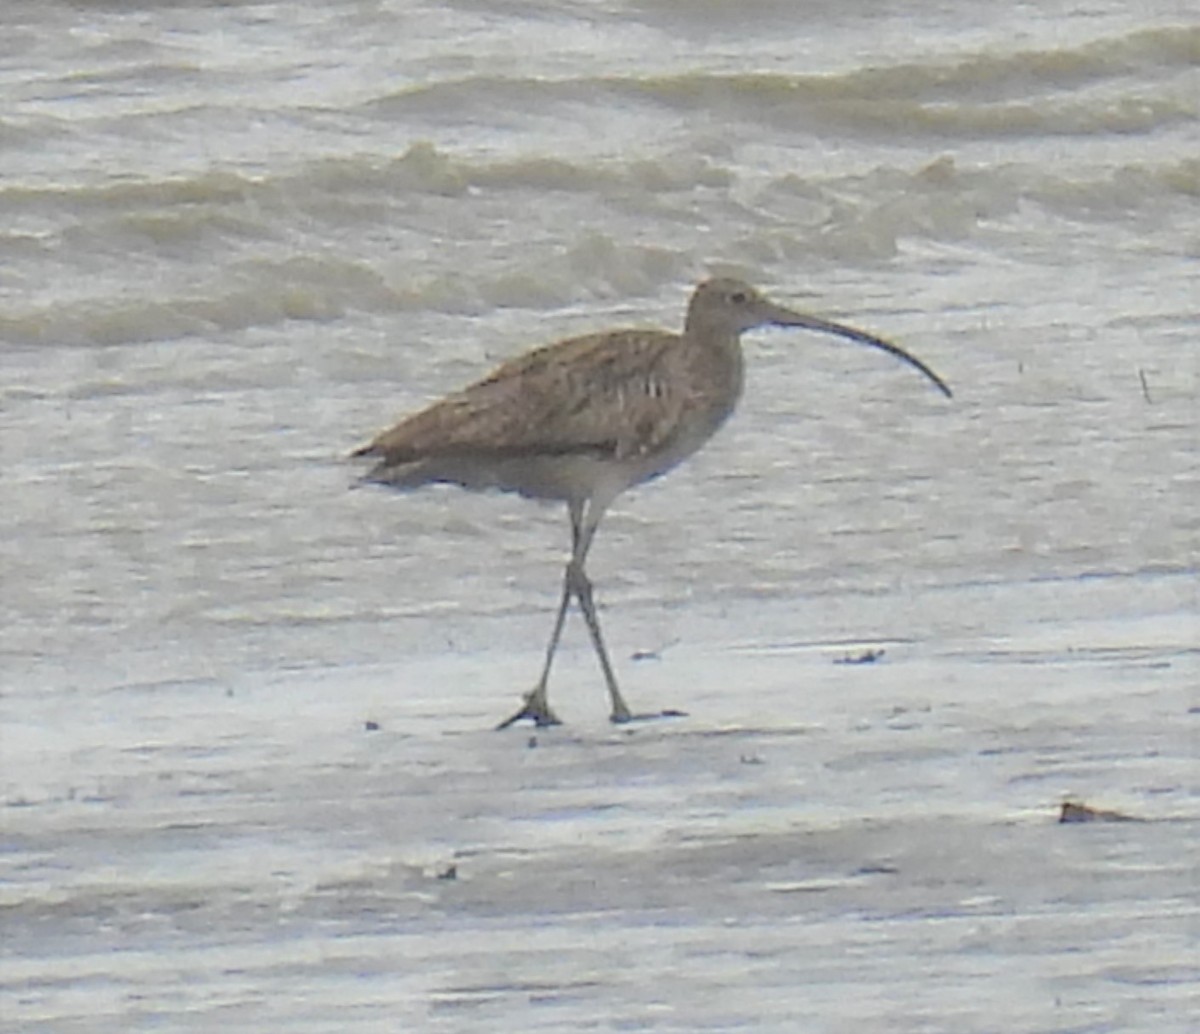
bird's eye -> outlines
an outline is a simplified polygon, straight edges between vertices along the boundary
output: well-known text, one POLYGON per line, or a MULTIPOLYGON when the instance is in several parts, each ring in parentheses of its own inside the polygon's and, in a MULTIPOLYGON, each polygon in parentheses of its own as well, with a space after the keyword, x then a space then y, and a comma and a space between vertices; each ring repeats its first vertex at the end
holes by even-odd
POLYGON ((734 304, 741 305, 747 303, 748 297, 746 293, 742 291, 735 291, 730 295, 730 299, 734 304))

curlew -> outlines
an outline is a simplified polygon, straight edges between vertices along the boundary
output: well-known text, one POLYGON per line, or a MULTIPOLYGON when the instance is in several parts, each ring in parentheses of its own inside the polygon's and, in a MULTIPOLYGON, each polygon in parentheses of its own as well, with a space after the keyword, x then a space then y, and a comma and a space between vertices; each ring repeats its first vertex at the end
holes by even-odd
POLYGON ((402 420, 352 455, 376 460, 364 480, 406 490, 432 483, 453 483, 472 490, 493 489, 516 492, 530 498, 566 502, 571 528, 571 552, 540 676, 518 711, 497 726, 502 729, 527 718, 540 727, 559 723, 548 702, 548 680, 571 600, 578 601, 607 687, 613 723, 671 714, 636 715, 624 701, 605 645, 585 564, 600 520, 617 496, 631 487, 662 475, 699 449, 730 416, 743 390, 742 333, 763 325, 795 327, 839 336, 892 354, 917 369, 949 398, 947 383, 921 361, 894 344, 859 329, 793 311, 773 303, 750 286, 733 278, 714 278, 700 284, 691 297, 682 334, 642 329, 621 329, 566 339, 512 358, 479 381, 402 420))

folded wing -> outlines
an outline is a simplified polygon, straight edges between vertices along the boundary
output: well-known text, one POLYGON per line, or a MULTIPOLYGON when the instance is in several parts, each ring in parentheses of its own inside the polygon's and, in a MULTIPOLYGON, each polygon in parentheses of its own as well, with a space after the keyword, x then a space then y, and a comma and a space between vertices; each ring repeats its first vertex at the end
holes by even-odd
POLYGON ((677 335, 655 331, 629 330, 577 337, 529 352, 502 365, 485 378, 401 421, 355 453, 381 460, 372 476, 386 473, 386 469, 438 458, 514 459, 537 456, 565 456, 582 453, 621 459, 656 450, 671 437, 688 402, 686 387, 670 371, 681 341, 677 335))

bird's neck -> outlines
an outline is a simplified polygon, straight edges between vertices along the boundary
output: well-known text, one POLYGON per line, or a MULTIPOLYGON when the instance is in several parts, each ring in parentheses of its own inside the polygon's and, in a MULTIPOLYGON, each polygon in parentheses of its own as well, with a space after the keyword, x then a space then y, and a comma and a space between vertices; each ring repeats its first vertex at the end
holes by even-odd
POLYGON ((722 328, 717 328, 694 319, 689 314, 684 335, 689 344, 693 367, 706 371, 702 378, 704 383, 721 386, 722 404, 731 410, 741 395, 744 376, 743 354, 739 335, 722 328))
POLYGON ((729 353, 740 352, 739 334, 730 332, 726 327, 714 323, 693 312, 689 312, 685 321, 684 335, 698 347, 714 349, 729 353))

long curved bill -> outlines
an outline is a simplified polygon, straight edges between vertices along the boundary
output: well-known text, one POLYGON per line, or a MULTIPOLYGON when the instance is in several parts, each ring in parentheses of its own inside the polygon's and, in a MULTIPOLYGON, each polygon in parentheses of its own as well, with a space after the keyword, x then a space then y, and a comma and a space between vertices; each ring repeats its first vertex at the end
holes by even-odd
POLYGON ((781 326, 799 327, 838 336, 867 345, 891 354, 919 371, 947 397, 952 397, 952 391, 943 379, 921 360, 894 344, 867 332, 845 325, 792 311, 781 306, 769 305, 769 317, 771 322, 781 326))

